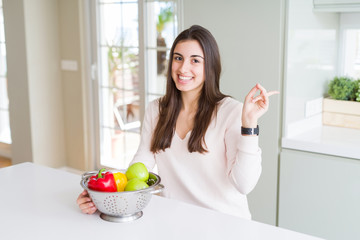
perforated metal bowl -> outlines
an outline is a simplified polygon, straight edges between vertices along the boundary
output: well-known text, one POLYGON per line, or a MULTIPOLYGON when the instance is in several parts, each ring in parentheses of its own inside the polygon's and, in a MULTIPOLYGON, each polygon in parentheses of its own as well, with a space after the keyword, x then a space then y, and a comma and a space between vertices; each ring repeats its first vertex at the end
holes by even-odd
MULTIPOLYGON (((87 185, 89 180, 91 176, 95 175, 99 172, 92 171, 94 172, 87 172, 82 175, 82 179, 80 185, 86 190, 87 190, 92 200, 99 211, 101 212, 100 217, 106 221, 117 222, 125 222, 132 221, 141 217, 143 214, 142 210, 146 207, 151 199, 152 194, 156 194, 162 192, 164 187, 161 183, 160 185, 161 179, 156 173, 149 172, 150 178, 152 178, 156 181, 152 185, 147 188, 135 191, 113 192, 104 192, 96 191, 89 189, 87 185)), ((120 172, 125 173, 126 170, 118 170, 114 171, 109 172, 120 172)))

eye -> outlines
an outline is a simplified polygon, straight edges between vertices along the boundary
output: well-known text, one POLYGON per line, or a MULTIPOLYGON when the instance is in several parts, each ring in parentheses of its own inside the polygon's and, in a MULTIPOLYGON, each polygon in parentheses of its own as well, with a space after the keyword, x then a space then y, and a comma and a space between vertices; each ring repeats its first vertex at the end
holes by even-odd
POLYGON ((174 60, 179 61, 183 60, 182 59, 182 57, 180 56, 176 56, 175 55, 174 60))
POLYGON ((193 59, 193 61, 192 59, 193 63, 199 63, 201 62, 197 59, 193 59))

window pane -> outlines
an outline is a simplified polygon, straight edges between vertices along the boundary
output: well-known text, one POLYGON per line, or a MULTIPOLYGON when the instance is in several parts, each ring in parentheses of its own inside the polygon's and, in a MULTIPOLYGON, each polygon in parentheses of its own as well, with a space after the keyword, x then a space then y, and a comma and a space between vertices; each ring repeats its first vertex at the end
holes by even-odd
POLYGON ((4 31, 4 20, 3 15, 2 0, 0 0, 0 142, 10 144, 12 143, 11 138, 9 118, 9 103, 7 87, 7 83, 6 74, 7 70, 6 59, 5 36, 4 31))
MULTIPOLYGON (((4 21, 2 8, 0 8, 0 77, 4 77, 6 73, 6 53, 5 42, 4 25, 4 21)), ((0 0, 0 4, 2 1, 0 0)))
POLYGON ((123 2, 119 1, 118 3, 108 4, 100 4, 101 26, 101 45, 106 46, 138 46, 138 35, 137 4, 127 2, 123 2))
POLYGON ((101 164, 103 165, 120 168, 126 168, 136 151, 139 143, 140 135, 140 127, 141 123, 140 118, 139 92, 119 90, 115 88, 103 88, 102 93, 102 97, 101 130, 101 164))
POLYGON ((147 1, 146 6, 146 11, 147 15, 145 28, 147 36, 146 41, 146 60, 145 60, 147 67, 147 94, 150 94, 146 98, 149 100, 164 95, 166 88, 166 78, 169 56, 169 51, 174 40, 178 33, 178 29, 176 9, 176 1, 147 1))
POLYGON ((9 119, 9 112, 6 110, 1 110, 0 108, 0 142, 7 143, 7 144, 11 144, 11 137, 9 119))
POLYGON ((106 127, 114 128, 118 128, 124 130, 131 130, 135 132, 139 132, 140 116, 139 115, 139 93, 132 91, 124 91, 113 88, 103 88, 102 93, 102 100, 103 104, 102 109, 103 109, 102 116, 102 125, 106 127), (139 123, 133 123, 138 121, 139 123))
POLYGON ((148 80, 149 84, 147 89, 149 94, 157 94, 162 95, 165 93, 166 87, 166 73, 168 65, 168 61, 169 51, 165 51, 153 49, 149 49, 147 53, 147 58, 146 60, 148 68, 147 77, 148 75, 148 80))
POLYGON ((139 37, 138 30, 138 5, 136 4, 124 4, 123 7, 123 22, 124 24, 122 28, 124 35, 123 33, 124 39, 124 46, 129 46, 138 47, 139 45, 139 40, 138 35, 139 37))
POLYGON ((171 1, 152 1, 147 3, 146 10, 147 8, 147 23, 146 27, 147 31, 147 46, 152 48, 157 47, 166 48, 170 48, 178 32, 177 28, 177 18, 175 8, 176 10, 176 3, 171 1))
POLYGON ((138 147, 140 139, 140 117, 139 94, 131 91, 120 91, 113 88, 105 88, 102 90, 103 104, 102 108, 101 141, 101 164, 106 166, 123 169, 127 167, 138 147))
POLYGON ((121 14, 121 10, 122 4, 102 4, 104 5, 100 5, 100 9, 101 25, 100 39, 101 45, 116 45, 120 46, 124 37, 121 34, 122 19, 121 14))
POLYGON ((138 90, 139 86, 139 71, 138 48, 114 47, 101 47, 102 54, 102 85, 104 86, 117 87, 122 89, 133 90, 138 90))
POLYGON ((102 126, 112 128, 117 128, 123 130, 130 130, 135 132, 139 132, 140 121, 139 110, 139 93, 132 91, 124 91, 113 88, 103 88, 102 93, 102 104, 101 122, 102 126))
POLYGON ((101 164, 110 167, 119 169, 123 169, 127 168, 129 164, 137 150, 140 140, 140 135, 136 133, 105 128, 102 129, 103 137, 102 135, 101 154, 101 164))
POLYGON ((4 77, 0 77, 0 109, 4 110, 8 110, 9 105, 8 101, 7 86, 7 79, 4 77))
MULTIPOLYGON (((0 8, 0 42, 5 42, 4 31, 4 21, 2 8, 0 8)), ((0 0, 0 4, 2 1, 0 0)))
POLYGON ((138 8, 137 1, 129 1, 100 1, 100 42, 98 43, 100 55, 100 109, 100 145, 101 157, 100 161, 101 165, 118 168, 126 168, 136 151, 138 147, 140 136, 140 109, 139 78, 139 67, 138 8))
POLYGON ((6 52, 5 43, 0 43, 0 77, 5 77, 6 75, 7 68, 6 63, 6 52))

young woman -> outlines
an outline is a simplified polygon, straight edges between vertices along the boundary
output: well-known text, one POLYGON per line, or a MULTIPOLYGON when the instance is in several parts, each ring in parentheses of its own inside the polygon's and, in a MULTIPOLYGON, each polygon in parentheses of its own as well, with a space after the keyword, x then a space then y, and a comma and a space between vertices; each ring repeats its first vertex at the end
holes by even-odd
MULTIPOLYGON (((195 25, 184 31, 175 39, 171 50, 167 78, 166 95, 148 105, 143 123, 140 146, 131 164, 137 162, 143 162, 150 171, 156 164, 165 188, 163 193, 165 197, 176 199, 200 206, 249 219, 251 219, 246 196, 255 186, 261 174, 261 150, 258 145, 258 119, 268 110, 270 96, 279 92, 267 92, 261 85, 256 84, 247 95, 243 104, 221 93, 219 87, 219 82, 221 70, 220 56, 217 44, 211 33, 203 27, 195 25), (260 95, 254 95, 260 90, 260 95)), ((79 196, 77 202, 84 213, 92 214, 97 210, 85 190, 79 196)))

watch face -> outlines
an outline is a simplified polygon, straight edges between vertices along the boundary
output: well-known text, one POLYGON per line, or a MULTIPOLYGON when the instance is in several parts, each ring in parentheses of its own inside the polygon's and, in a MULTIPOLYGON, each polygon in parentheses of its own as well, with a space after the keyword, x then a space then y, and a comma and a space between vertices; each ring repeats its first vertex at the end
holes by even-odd
POLYGON ((243 134, 252 135, 253 133, 253 129, 251 128, 245 128, 243 132, 243 134))
POLYGON ((255 127, 257 128, 245 128, 241 127, 241 134, 248 135, 259 135, 259 126, 255 127))

